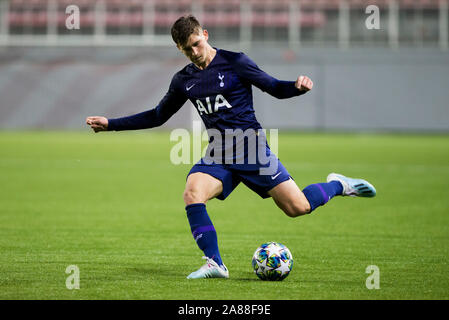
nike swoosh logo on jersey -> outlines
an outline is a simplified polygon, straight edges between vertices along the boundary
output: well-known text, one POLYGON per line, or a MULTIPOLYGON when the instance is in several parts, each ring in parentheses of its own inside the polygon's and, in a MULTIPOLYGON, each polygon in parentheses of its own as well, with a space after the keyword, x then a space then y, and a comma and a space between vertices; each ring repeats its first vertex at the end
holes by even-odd
POLYGON ((193 87, 197 84, 196 83, 188 87, 186 85, 186 91, 188 91, 193 87))
POLYGON ((279 173, 278 173, 270 178, 273 180, 276 179, 281 173, 280 171, 279 173))

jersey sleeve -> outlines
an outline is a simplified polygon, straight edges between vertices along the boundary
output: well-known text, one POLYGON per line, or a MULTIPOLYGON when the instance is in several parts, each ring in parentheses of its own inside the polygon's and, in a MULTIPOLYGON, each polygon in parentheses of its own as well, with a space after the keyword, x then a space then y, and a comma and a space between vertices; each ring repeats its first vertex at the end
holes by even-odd
POLYGON ((295 81, 287 81, 279 80, 271 76, 259 68, 255 62, 250 59, 247 55, 240 53, 235 59, 234 63, 237 74, 244 79, 261 90, 268 93, 273 96, 280 99, 285 99, 304 94, 304 92, 295 87, 295 81))
POLYGON ((175 74, 170 84, 168 91, 156 107, 150 110, 135 114, 130 116, 112 119, 108 119, 108 131, 136 130, 141 129, 145 129, 157 127, 163 124, 182 107, 187 100, 187 98, 183 92, 178 89, 177 78, 175 74))

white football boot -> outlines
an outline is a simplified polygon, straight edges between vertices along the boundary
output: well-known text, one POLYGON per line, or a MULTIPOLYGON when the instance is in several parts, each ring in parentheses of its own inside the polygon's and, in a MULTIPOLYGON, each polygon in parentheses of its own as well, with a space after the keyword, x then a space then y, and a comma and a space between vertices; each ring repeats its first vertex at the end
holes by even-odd
POLYGON ((220 266, 212 259, 207 257, 203 257, 201 258, 206 259, 206 264, 201 267, 201 268, 187 276, 187 279, 193 279, 214 278, 229 278, 229 272, 225 265, 220 266))
POLYGON ((342 195, 345 196, 372 197, 376 196, 376 190, 373 185, 366 181, 367 180, 350 178, 340 174, 332 173, 327 176, 327 182, 334 181, 339 181, 343 187, 343 191, 342 195))

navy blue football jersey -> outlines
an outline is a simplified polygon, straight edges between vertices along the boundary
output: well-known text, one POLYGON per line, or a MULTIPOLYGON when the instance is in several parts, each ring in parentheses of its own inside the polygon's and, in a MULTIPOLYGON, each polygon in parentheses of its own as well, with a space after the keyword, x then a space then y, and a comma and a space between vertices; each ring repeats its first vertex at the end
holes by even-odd
POLYGON ((280 99, 288 98, 300 95, 304 93, 295 87, 295 82, 278 80, 263 71, 247 56, 243 53, 233 52, 215 48, 217 51, 215 56, 208 66, 202 70, 192 63, 187 65, 173 76, 168 91, 156 108, 127 117, 113 119, 109 119, 108 130, 130 130, 150 128, 159 126, 164 123, 184 105, 187 100, 191 101, 201 117, 207 129, 216 129, 223 133, 228 129, 238 129, 245 130, 250 128, 256 130, 262 128, 256 118, 253 105, 252 87, 253 85, 265 92, 280 99))

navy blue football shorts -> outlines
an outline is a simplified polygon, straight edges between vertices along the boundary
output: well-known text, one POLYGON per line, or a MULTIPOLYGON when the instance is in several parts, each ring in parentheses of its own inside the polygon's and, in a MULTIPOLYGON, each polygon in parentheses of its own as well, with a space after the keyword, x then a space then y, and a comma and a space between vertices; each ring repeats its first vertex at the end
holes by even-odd
POLYGON ((263 198, 269 198, 268 191, 270 190, 279 184, 292 178, 286 169, 275 155, 271 152, 270 159, 270 170, 262 171, 268 167, 257 164, 227 164, 207 163, 203 158, 194 165, 186 177, 193 173, 200 172, 208 174, 221 181, 223 185, 223 192, 215 198, 222 200, 226 199, 239 184, 241 182, 258 194, 263 198))

